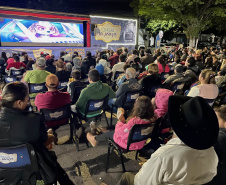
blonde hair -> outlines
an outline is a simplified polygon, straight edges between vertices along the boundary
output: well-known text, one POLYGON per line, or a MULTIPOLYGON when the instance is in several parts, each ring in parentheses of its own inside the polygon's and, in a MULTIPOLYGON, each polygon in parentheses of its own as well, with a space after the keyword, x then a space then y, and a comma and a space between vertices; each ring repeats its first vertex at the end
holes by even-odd
POLYGON ((223 61, 221 65, 220 70, 222 70, 224 66, 225 64, 226 66, 226 59, 223 59, 223 61))
POLYGON ((158 74, 159 73, 159 69, 157 64, 150 64, 148 67, 148 73, 153 74, 158 74))

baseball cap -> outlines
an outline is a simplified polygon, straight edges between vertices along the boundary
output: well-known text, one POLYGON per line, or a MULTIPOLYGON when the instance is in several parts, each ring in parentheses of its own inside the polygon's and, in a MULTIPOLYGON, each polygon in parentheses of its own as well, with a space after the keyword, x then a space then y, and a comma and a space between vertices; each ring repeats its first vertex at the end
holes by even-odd
POLYGON ((52 56, 48 55, 46 56, 46 60, 50 59, 51 57, 52 56))
POLYGON ((181 64, 177 64, 175 67, 175 69, 177 72, 178 73, 182 73, 183 71, 183 66, 181 64))
POLYGON ((36 61, 37 66, 40 67, 44 67, 46 63, 46 62, 45 58, 41 57, 36 61))
POLYGON ((46 79, 46 85, 49 87, 57 87, 59 85, 59 81, 57 76, 53 74, 51 74, 47 76, 46 79))

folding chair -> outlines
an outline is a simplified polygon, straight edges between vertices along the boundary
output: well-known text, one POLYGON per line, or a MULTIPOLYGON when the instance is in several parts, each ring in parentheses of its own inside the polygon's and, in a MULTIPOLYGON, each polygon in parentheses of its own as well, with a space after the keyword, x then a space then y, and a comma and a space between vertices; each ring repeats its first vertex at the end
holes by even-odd
POLYGON ((163 82, 169 77, 169 73, 165 72, 162 72, 160 75, 162 83, 163 82))
POLYGON ((58 89, 61 91, 66 92, 67 91, 67 87, 68 81, 60 81, 59 84, 58 89))
MULTIPOLYGON (((24 176, 29 174, 26 173, 30 172, 31 175, 35 175, 36 177, 35 173, 39 174, 39 168, 38 164, 35 150, 31 144, 24 144, 20 145, 7 147, 5 145, 4 147, 0 147, 0 168, 1 170, 5 170, 9 172, 11 171, 15 175, 14 182, 21 184, 25 184, 23 183, 23 179, 26 178, 27 180, 31 180, 32 179, 28 179, 29 177, 24 176)), ((32 180, 36 181, 36 179, 32 180)))
POLYGON ((3 76, 3 80, 5 84, 13 82, 18 81, 17 77, 15 76, 3 76))
MULTIPOLYGON (((36 84, 32 83, 28 83, 29 90, 29 94, 38 93, 44 92, 47 91, 47 87, 45 85, 45 81, 44 83, 36 84)), ((36 97, 30 97, 30 99, 34 99, 36 97)))
POLYGON ((78 138, 76 132, 75 126, 71 116, 71 112, 70 105, 67 105, 60 108, 54 109, 41 109, 40 111, 42 114, 44 118, 45 124, 47 127, 48 128, 53 128, 53 130, 55 130, 59 128, 61 126, 69 124, 70 126, 70 140, 76 144, 77 151, 79 151, 79 145, 78 138), (75 140, 74 137, 72 136, 75 136, 75 140), (74 135, 73 134, 74 131, 74 135))
MULTIPOLYGON (((140 95, 141 91, 139 90, 137 91, 130 91, 126 92, 123 100, 122 101, 122 108, 125 110, 130 111, 133 107, 135 101, 140 95)), ((110 125, 112 128, 112 123, 113 111, 114 107, 118 107, 116 105, 112 105, 111 112, 111 120, 110 125)))
POLYGON ((106 97, 99 99, 92 99, 88 101, 86 105, 85 114, 81 114, 79 110, 78 109, 76 114, 79 119, 80 123, 82 124, 81 120, 89 121, 87 120, 89 119, 93 119, 93 118, 97 119, 99 117, 103 114, 105 118, 107 125, 108 129, 109 128, 109 124, 106 116, 105 110, 107 106, 108 98, 108 94, 106 97), (99 114, 95 114, 92 116, 93 115, 87 116, 89 113, 94 113, 92 112, 100 112, 99 114))
POLYGON ((82 90, 88 86, 84 85, 82 86, 75 86, 73 90, 73 94, 71 94, 71 100, 72 100, 71 104, 75 104, 77 101, 80 95, 82 90))
MULTIPOLYGON (((116 143, 113 140, 109 139, 108 151, 106 168, 106 172, 108 171, 109 161, 109 160, 111 149, 116 149, 118 152, 120 156, 122 168, 124 173, 126 171, 125 169, 123 157, 122 153, 126 153, 134 150, 129 150, 130 145, 133 143, 134 143, 146 140, 151 137, 153 129, 154 129, 155 123, 150 123, 148 124, 135 124, 131 129, 129 133, 127 144, 127 148, 125 149, 121 147, 116 143)), ((138 150, 137 150, 135 159, 137 160, 137 158, 138 150)))
POLYGON ((185 83, 183 82, 176 82, 172 84, 171 89, 174 93, 174 94, 182 90, 184 86, 185 83))

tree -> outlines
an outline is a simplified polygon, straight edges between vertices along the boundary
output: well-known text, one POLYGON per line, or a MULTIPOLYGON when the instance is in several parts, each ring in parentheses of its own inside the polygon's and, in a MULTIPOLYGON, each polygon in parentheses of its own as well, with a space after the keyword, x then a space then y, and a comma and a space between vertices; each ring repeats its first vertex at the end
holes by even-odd
POLYGON ((147 18, 155 19, 159 20, 174 21, 184 28, 187 36, 190 40, 189 46, 195 46, 195 40, 201 32, 211 27, 214 24, 212 24, 217 17, 226 17, 226 0, 133 0, 131 5, 134 9, 135 13, 140 16, 144 16, 147 18))

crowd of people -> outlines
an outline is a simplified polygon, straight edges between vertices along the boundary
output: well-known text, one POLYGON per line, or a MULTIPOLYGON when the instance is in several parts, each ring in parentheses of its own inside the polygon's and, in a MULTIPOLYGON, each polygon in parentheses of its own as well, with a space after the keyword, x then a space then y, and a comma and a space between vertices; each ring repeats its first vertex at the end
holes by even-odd
MULTIPOLYGON (((177 48, 172 46, 168 51, 157 49, 152 53, 150 49, 139 51, 135 49, 130 53, 127 48, 118 48, 116 52, 109 50, 97 51, 94 56, 88 51, 83 59, 76 51, 71 55, 62 51, 58 59, 46 53, 41 52, 39 57, 35 59, 30 58, 26 52, 12 54, 8 59, 3 51, 0 61, 1 68, 0 72, 4 80, 4 75, 12 75, 11 70, 24 70, 23 77, 20 82, 13 82, 4 85, 1 92, 1 108, 0 125, 1 131, 0 146, 12 146, 27 143, 33 144, 42 155, 44 150, 46 156, 51 151, 53 142, 57 144, 57 136, 56 131, 66 120, 55 121, 50 125, 46 125, 39 112, 42 109, 56 109, 70 104, 73 115, 80 117, 86 114, 87 103, 91 100, 104 98, 108 100, 107 110, 117 113, 118 120, 114 130, 103 129, 101 133, 93 132, 88 132, 86 136, 92 146, 97 147, 98 143, 110 139, 126 150, 129 133, 134 124, 156 124, 160 121, 161 127, 157 136, 153 137, 149 143, 142 141, 130 145, 130 150, 141 150, 141 153, 146 153, 150 159, 145 163, 137 174, 125 173, 118 183, 122 185, 163 184, 211 184, 224 185, 226 181, 224 174, 226 159, 225 144, 226 134, 226 105, 213 104, 217 98, 225 96, 226 72, 226 52, 219 48, 204 48, 200 50, 184 48, 177 48), (139 92, 140 96, 136 98, 134 105, 128 109, 123 106, 128 92, 139 92), (44 83, 48 91, 40 93, 29 93, 28 84, 41 84, 44 83), (28 112, 29 97, 34 99, 34 103, 37 108, 37 113, 28 112), (67 82, 67 87, 60 89, 59 87, 61 82, 67 82), (175 84, 179 84, 180 88, 175 88, 175 84)), ((15 172, 2 175, 0 179, 10 183, 18 181, 22 179, 27 182, 31 181, 32 172, 28 173, 15 172), (19 178, 13 180, 14 175, 19 178)), ((58 170, 54 179, 63 184, 71 184, 70 180, 57 162, 55 155, 49 155, 54 158, 53 162, 57 167, 53 170, 58 170)), ((89 112, 86 116, 93 125, 94 117, 101 114, 101 110, 89 112)), ((83 128, 77 123, 76 129, 83 128)))

